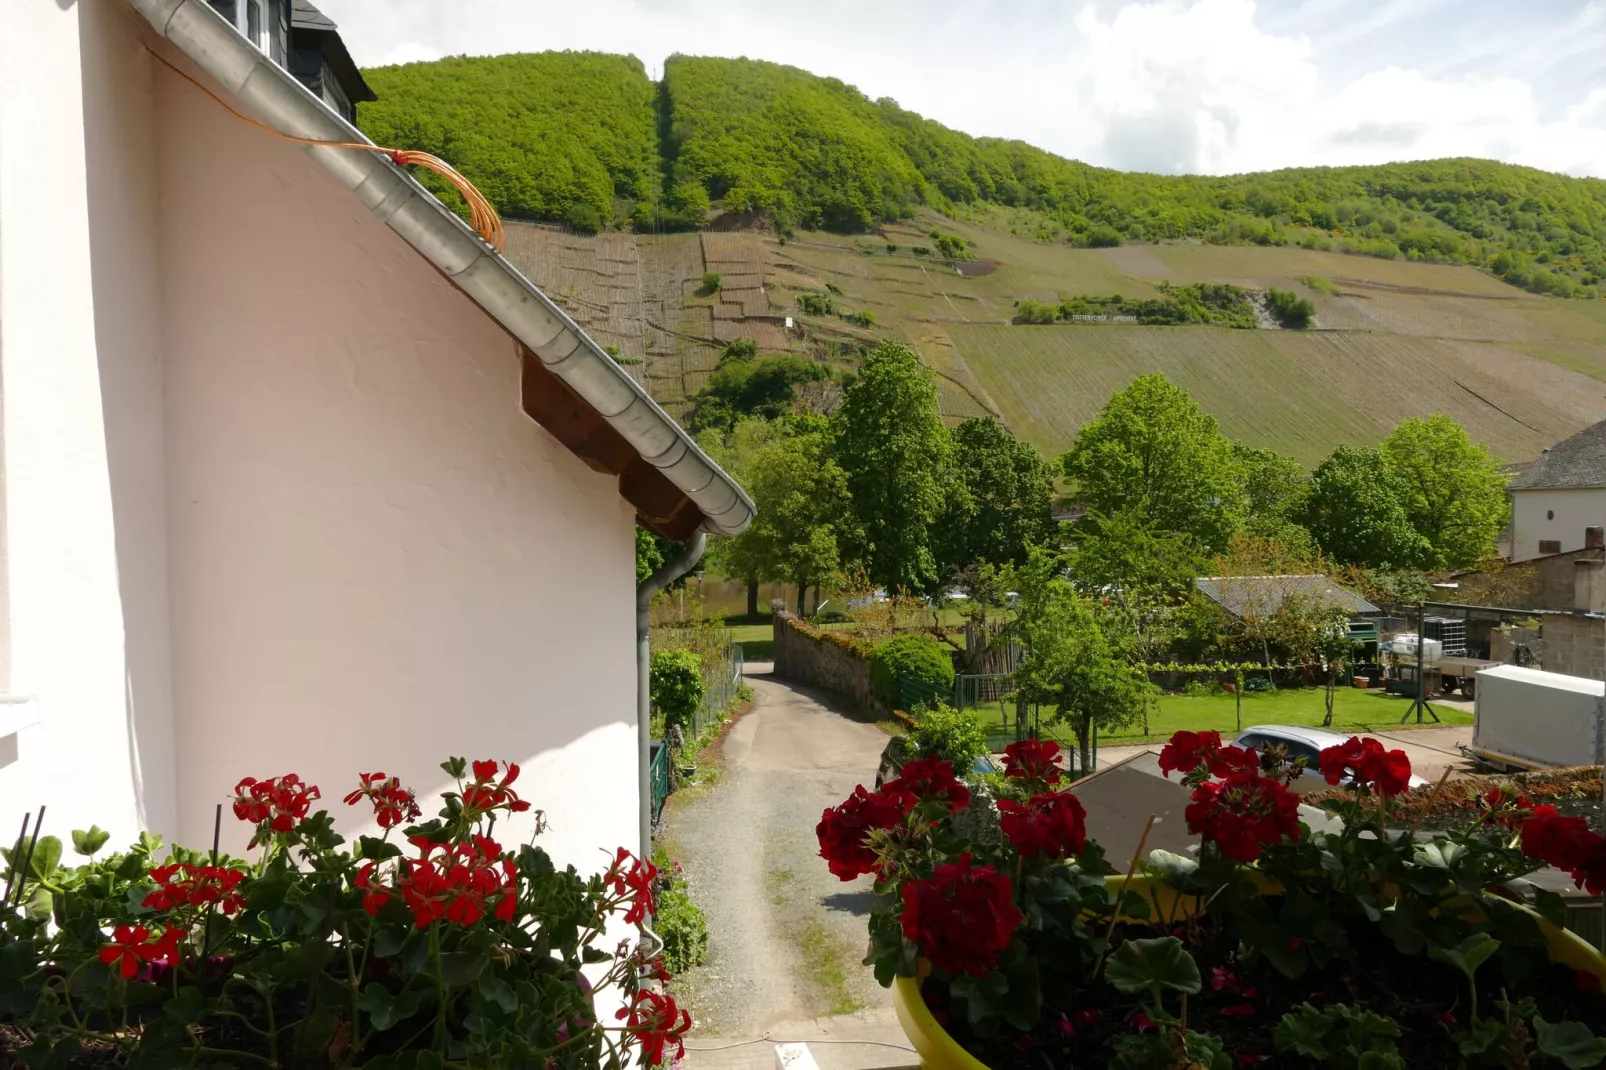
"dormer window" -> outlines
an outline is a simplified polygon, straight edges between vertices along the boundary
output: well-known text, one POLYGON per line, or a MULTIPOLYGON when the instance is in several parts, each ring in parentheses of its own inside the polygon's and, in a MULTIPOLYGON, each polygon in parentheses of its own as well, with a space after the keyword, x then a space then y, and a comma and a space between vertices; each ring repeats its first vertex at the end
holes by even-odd
POLYGON ((291 0, 210 0, 213 7, 234 25, 247 39, 281 65, 285 64, 289 49, 291 0))

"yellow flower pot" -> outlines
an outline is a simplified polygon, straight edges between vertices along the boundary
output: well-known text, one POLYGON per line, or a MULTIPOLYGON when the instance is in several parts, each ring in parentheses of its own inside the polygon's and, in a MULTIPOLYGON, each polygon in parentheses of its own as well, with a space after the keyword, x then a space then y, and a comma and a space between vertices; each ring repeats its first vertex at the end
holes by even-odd
MULTIPOLYGON (((923 963, 918 978, 895 977, 892 990, 893 1003, 902 1028, 920 1057, 923 1070, 988 1070, 987 1066, 954 1040, 935 1019, 923 999, 920 988, 928 969, 923 963)), ((1548 945, 1552 962, 1594 974, 1606 985, 1606 957, 1577 935, 1535 914, 1548 945)), ((1147 896, 1152 904, 1154 918, 1181 919, 1192 915, 1198 908, 1197 897, 1182 895, 1169 885, 1144 877, 1134 877, 1130 888, 1147 896)), ((1119 893, 1122 877, 1107 878, 1111 894, 1119 893)))

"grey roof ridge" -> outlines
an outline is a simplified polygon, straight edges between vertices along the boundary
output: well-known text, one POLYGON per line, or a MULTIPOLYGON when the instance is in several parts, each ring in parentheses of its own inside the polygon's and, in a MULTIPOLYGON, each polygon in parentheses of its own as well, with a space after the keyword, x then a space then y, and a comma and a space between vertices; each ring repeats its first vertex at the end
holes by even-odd
MULTIPOLYGON (((306 145, 304 151, 529 349, 702 511, 706 531, 730 535, 742 532, 752 520, 755 506, 739 485, 704 454, 687 433, 559 307, 418 182, 382 154, 306 145)), ((149 24, 273 128, 291 136, 342 142, 370 141, 253 45, 203 0, 128 0, 149 24)))

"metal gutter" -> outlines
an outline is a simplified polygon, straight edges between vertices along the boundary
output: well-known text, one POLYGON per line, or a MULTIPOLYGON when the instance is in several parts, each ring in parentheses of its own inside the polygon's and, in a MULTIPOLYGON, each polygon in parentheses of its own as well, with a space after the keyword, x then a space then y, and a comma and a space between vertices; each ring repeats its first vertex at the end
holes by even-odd
POLYGON ((651 734, 650 715, 651 698, 650 685, 650 609, 653 600, 661 590, 691 570, 703 556, 706 546, 706 535, 698 531, 685 545, 682 550, 641 583, 637 590, 636 620, 638 692, 637 709, 640 856, 645 860, 651 858, 652 840, 652 805, 650 779, 651 734))
MULTIPOLYGON (((368 208, 525 345, 625 439, 642 459, 654 466, 703 513, 703 530, 732 536, 750 524, 755 507, 739 486, 701 451, 687 433, 556 304, 476 235, 463 221, 383 154, 308 145, 303 150, 368 208)), ((291 136, 332 141, 370 141, 241 35, 203 0, 128 0, 148 23, 271 127, 291 136)))

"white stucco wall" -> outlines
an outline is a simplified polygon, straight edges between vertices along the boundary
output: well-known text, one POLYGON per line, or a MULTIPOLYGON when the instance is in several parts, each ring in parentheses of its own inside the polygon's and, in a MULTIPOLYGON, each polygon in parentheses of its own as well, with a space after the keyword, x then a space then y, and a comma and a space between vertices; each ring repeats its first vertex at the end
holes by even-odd
POLYGON ((1556 540, 1560 542, 1559 553, 1583 548, 1586 528, 1593 526, 1606 527, 1606 489, 1581 490, 1534 490, 1513 492, 1513 560, 1527 560, 1539 555, 1539 541, 1556 540))
POLYGON ((9 844, 23 811, 48 806, 44 832, 60 836, 98 822, 123 843, 141 827, 170 828, 175 818, 173 748, 167 678, 165 567, 154 164, 149 67, 118 4, 0 4, 0 380, 3 384, 5 555, 10 674, 9 691, 37 696, 42 722, 0 742, 0 833, 9 844))
MULTIPOLYGON (((551 820, 544 843, 558 859, 591 871, 636 837, 633 516, 611 478, 590 471, 520 411, 518 358, 511 338, 298 151, 238 122, 143 53, 137 21, 120 3, 0 3, 0 373, 3 377, 4 509, 0 617, 9 623, 10 689, 38 694, 43 723, 0 741, 0 836, 44 802, 51 833, 98 823, 123 843, 143 826, 204 846, 214 810, 239 778, 297 772, 316 784, 347 834, 367 830, 366 817, 340 803, 359 773, 384 769, 431 796, 448 787, 437 763, 451 754, 521 761, 520 788, 551 820)), ((242 848, 247 837, 225 809, 225 847, 242 848)))
MULTIPOLYGON (((596 869, 603 849, 634 842, 633 514, 610 477, 590 471, 522 413, 516 346, 504 332, 300 152, 231 118, 176 76, 158 76, 174 685, 181 769, 179 829, 190 843, 209 837, 213 807, 241 777, 297 772, 317 784, 346 831, 364 824, 339 802, 361 771, 384 770, 431 794, 447 786, 437 763, 450 755, 512 759, 525 765, 519 788, 551 817, 546 846, 561 860, 596 869)), ((229 819, 230 843, 246 838, 229 819)))

